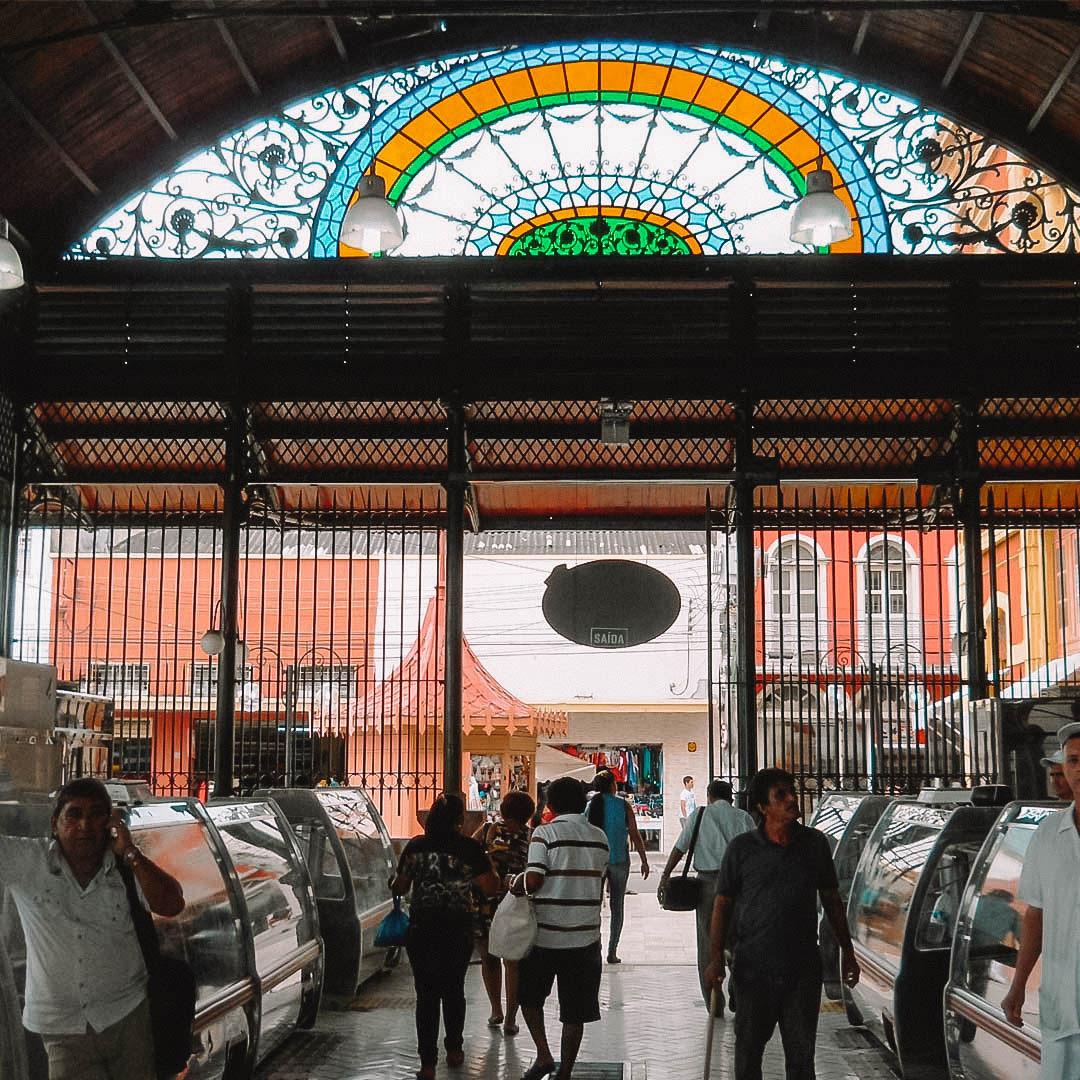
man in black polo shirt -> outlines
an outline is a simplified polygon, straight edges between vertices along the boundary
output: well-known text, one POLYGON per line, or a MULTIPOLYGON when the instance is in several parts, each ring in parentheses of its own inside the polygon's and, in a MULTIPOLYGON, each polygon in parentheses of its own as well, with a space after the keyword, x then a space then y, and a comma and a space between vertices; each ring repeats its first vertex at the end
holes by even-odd
POLYGON ((763 1051, 778 1023, 784 1045, 787 1080, 815 1080, 814 1053, 822 984, 821 962, 817 936, 817 901, 818 895, 841 948, 842 977, 850 987, 858 982, 859 974, 828 842, 823 833, 800 824, 794 777, 783 769, 769 768, 758 771, 749 784, 749 803, 764 817, 761 825, 752 832, 737 836, 729 843, 721 865, 711 927, 711 961, 705 973, 710 984, 720 988, 725 974, 724 947, 733 916, 738 926, 732 972, 733 996, 738 1005, 735 1017, 735 1080, 761 1080, 763 1051))

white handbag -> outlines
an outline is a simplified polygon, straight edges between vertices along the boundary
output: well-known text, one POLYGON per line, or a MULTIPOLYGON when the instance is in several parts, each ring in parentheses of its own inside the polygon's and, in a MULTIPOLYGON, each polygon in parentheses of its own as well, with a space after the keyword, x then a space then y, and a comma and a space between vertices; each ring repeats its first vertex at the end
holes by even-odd
POLYGON ((509 890, 499 904, 493 916, 488 935, 488 953, 509 960, 519 960, 525 957, 534 946, 537 935, 537 924, 532 897, 528 894, 517 896, 509 890))

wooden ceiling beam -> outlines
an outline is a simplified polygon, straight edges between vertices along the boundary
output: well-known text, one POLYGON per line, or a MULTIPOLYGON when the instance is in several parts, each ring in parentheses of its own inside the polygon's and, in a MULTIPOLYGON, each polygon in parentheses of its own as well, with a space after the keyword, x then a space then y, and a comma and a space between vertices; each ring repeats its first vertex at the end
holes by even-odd
POLYGON ((862 16, 857 32, 852 44, 852 55, 859 56, 864 46, 871 22, 872 15, 870 11, 865 11, 862 16))
POLYGON ((85 0, 78 0, 78 4, 90 26, 96 28, 96 35, 153 117, 171 141, 177 141, 178 136, 171 124, 109 34, 103 30, 85 0))
MULTIPOLYGON (((348 59, 346 47, 332 15, 328 14, 323 17, 328 35, 333 43, 340 60, 348 59)), ((323 0, 322 6, 326 7, 326 0, 323 0)))
POLYGON ((950 86, 958 71, 969 48, 984 18, 984 13, 976 12, 971 17, 940 84, 942 89, 946 89, 950 86))
MULTIPOLYGON (((250 68, 242 54, 236 41, 223 18, 216 18, 215 24, 223 41, 233 60, 238 70, 254 96, 261 96, 261 89, 250 68)), ((214 9, 214 0, 206 0, 207 7, 214 9)))
POLYGON ((92 195, 96 196, 100 195, 100 190, 96 184, 61 145, 57 139, 35 115, 29 107, 4 80, 0 77, 0 92, 9 102, 30 127, 57 156, 65 166, 92 195))
POLYGON ((1029 135, 1034 131, 1070 77, 1080 58, 1080 44, 1078 44, 1068 59, 1044 98, 1027 124, 1026 130, 1029 135))

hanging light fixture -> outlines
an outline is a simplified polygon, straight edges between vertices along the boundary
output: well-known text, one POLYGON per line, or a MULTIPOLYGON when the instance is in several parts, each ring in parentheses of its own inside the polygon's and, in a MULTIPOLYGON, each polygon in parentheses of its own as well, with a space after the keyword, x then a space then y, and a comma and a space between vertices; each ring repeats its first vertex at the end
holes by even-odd
POLYGON ((833 191, 833 177, 830 171, 822 167, 824 161, 819 155, 816 168, 807 175, 806 193, 796 204, 791 223, 790 239, 798 243, 811 244, 815 247, 826 247, 849 238, 853 235, 852 219, 848 209, 833 191))
POLYGON ((220 599, 215 606, 210 627, 202 636, 200 640, 200 648, 207 656, 217 656, 221 654, 224 648, 225 640, 222 630, 217 628, 218 618, 221 613, 222 607, 220 599))
POLYGON ((0 236, 0 290, 10 290, 21 288, 25 283, 23 268, 21 260, 17 250, 9 238, 9 226, 6 218, 0 218, 2 225, 2 236, 0 236))
POLYGON ((403 240, 402 224, 397 211, 386 199, 385 181, 373 171, 362 177, 356 198, 347 210, 342 227, 341 238, 346 245, 374 254, 388 251, 398 246, 403 240))

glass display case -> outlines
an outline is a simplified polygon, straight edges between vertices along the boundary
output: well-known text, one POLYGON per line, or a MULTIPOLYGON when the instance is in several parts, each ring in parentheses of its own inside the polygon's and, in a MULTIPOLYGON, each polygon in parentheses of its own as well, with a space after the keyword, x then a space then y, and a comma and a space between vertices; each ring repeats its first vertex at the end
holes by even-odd
POLYGON ((214 801, 206 807, 228 852, 241 894, 260 997, 256 1063, 287 1038, 295 1028, 311 1026, 317 1014, 322 987, 323 953, 314 894, 301 851, 285 816, 271 799, 214 801))
POLYGON ((1039 1080, 1041 1053, 1039 998, 1042 965, 1040 957, 1028 979, 1020 1029, 1007 1022, 1001 1007, 1015 970, 1026 904, 1018 898, 1019 881, 1028 845, 1042 819, 1061 810, 1060 802, 1013 802, 1005 808, 981 848, 962 899, 945 996, 945 1035, 950 1075, 971 1080, 1039 1080))
POLYGON ((379 812, 361 788, 275 788, 265 792, 279 804, 295 833, 313 884, 322 935, 333 946, 327 950, 325 962, 325 991, 330 994, 351 996, 361 982, 380 969, 387 960, 387 950, 374 946, 374 937, 379 923, 393 904, 388 882, 397 866, 390 839, 379 812))
POLYGON ((852 883, 848 907, 848 919, 862 976, 856 988, 843 986, 843 998, 852 1022, 864 1022, 896 1055, 904 1080, 938 1080, 946 1070, 941 998, 948 975, 949 954, 963 890, 981 844, 1001 809, 997 807, 948 804, 932 805, 914 800, 895 800, 884 810, 867 842, 852 883))

